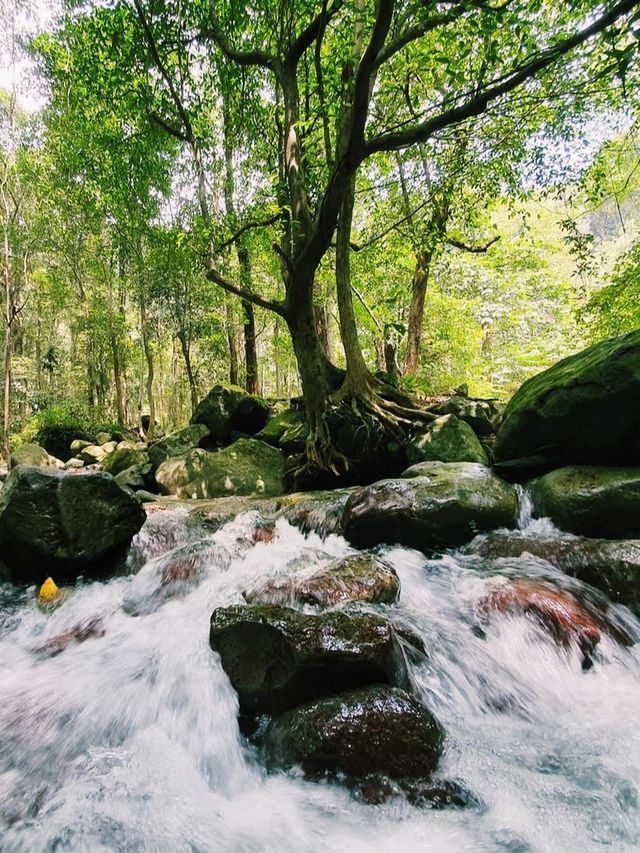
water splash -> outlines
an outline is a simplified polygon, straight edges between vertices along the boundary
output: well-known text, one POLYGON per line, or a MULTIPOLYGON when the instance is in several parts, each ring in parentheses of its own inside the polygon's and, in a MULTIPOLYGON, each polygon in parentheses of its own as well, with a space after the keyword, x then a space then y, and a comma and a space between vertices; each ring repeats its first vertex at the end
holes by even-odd
MULTIPOLYGON (((237 699, 208 642, 208 619, 214 607, 243 602, 243 592, 268 580, 314 569, 353 550, 339 536, 306 535, 279 518, 271 541, 254 541, 258 515, 249 512, 215 532, 191 523, 182 509, 155 515, 138 537, 130 564, 137 574, 78 586, 69 599, 50 615, 39 612, 33 593, 0 588, 0 847, 3 851, 327 851, 596 850, 607 845, 618 851, 635 850, 640 843, 640 735, 634 726, 640 682, 639 648, 623 649, 604 637, 593 669, 585 675, 577 645, 561 648, 537 625, 524 616, 502 616, 477 630, 477 606, 495 573, 539 577, 540 562, 529 556, 494 563, 466 554, 431 560, 407 548, 380 549, 401 577, 400 603, 377 608, 421 636, 429 653, 415 671, 418 690, 448 731, 442 775, 462 780, 483 802, 480 808, 429 813, 397 800, 375 808, 357 803, 339 786, 307 782, 296 773, 267 776, 237 729, 237 699), (100 631, 77 642, 73 630, 99 619, 100 631), (50 644, 65 634, 70 639, 61 649, 50 644)), ((619 610, 637 635, 640 626, 624 609, 619 610)), ((544 577, 554 576, 547 563, 544 577)))

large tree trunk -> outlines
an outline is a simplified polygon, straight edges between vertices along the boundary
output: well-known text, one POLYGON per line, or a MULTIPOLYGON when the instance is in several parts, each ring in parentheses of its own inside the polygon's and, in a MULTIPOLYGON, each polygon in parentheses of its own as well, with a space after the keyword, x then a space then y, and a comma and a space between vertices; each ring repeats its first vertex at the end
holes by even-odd
POLYGON ((226 326, 227 340, 229 351, 229 382, 233 385, 238 385, 239 380, 238 369, 238 348, 235 327, 235 320, 231 303, 229 298, 225 296, 226 326))
POLYGON ((424 311, 424 305, 433 253, 429 250, 422 250, 417 254, 416 265, 412 282, 412 294, 409 312, 409 317, 407 337, 407 347, 404 365, 404 375, 415 375, 418 369, 424 311))
POLYGON ((190 348, 185 334, 181 332, 178 336, 186 370, 190 393, 191 409, 192 415, 197 405, 198 401, 197 388, 191 360, 190 348))
POLYGON ((112 362, 114 377, 116 410, 118 424, 123 428, 126 424, 124 385, 123 381, 119 338, 114 320, 113 288, 111 280, 109 280, 108 287, 108 306, 109 328, 109 336, 112 355, 112 362))

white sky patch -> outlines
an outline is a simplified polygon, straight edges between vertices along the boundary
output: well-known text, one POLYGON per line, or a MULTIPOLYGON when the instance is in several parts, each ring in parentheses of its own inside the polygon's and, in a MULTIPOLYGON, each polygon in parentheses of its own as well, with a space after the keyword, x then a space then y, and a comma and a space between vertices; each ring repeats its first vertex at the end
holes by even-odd
POLYGON ((58 0, 0 0, 0 18, 4 25, 4 31, 0 36, 0 88, 15 94, 20 106, 29 112, 34 112, 43 107, 46 101, 44 86, 38 78, 34 62, 26 54, 22 46, 29 38, 49 27, 60 7, 58 0))

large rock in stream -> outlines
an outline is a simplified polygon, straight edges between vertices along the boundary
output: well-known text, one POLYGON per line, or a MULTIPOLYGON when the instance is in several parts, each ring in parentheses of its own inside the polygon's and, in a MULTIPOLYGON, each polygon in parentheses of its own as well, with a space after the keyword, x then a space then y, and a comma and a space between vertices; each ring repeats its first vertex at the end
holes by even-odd
POLYGON ((250 726, 252 719, 263 714, 277 714, 305 702, 353 688, 374 684, 387 684, 408 688, 410 683, 406 659, 400 642, 391 625, 382 617, 372 614, 355 615, 337 611, 316 615, 303 614, 292 609, 273 605, 219 607, 211 616, 210 645, 220 656, 222 665, 238 695, 242 725, 250 726))
POLYGON ((528 461, 550 467, 574 463, 606 465, 640 464, 640 329, 626 335, 600 342, 577 354, 564 359, 549 369, 527 380, 516 393, 507 406, 495 443, 495 458, 500 463, 528 461))
POLYGON ((72 473, 20 465, 12 471, 0 495, 0 552, 14 582, 42 582, 50 573, 59 581, 82 574, 98 575, 113 567, 145 520, 145 513, 139 503, 117 485, 111 476, 103 472, 72 473))
POLYGON ((594 466, 569 466, 552 471, 529 484, 535 514, 540 517, 549 517, 558 527, 575 534, 597 538, 629 539, 640 538, 640 468, 609 468, 594 466))
POLYGON ((367 782, 373 786, 379 781, 413 785, 418 780, 428 780, 435 769, 441 754, 444 737, 442 728, 431 712, 414 697, 403 690, 386 686, 374 686, 347 692, 304 705, 288 712, 273 721, 267 730, 263 750, 267 764, 273 768, 299 766, 310 776, 345 774, 349 783, 367 782))
POLYGON ((197 447, 182 456, 170 458, 161 463, 156 472, 155 477, 162 494, 190 498, 211 498, 236 495, 278 495, 284 492, 283 474, 284 462, 281 451, 263 442, 252 439, 239 439, 230 446, 215 453, 197 447))
POLYGON ((354 602, 381 603, 394 603, 399 596, 400 582, 396 571, 390 564, 373 554, 357 553, 338 558, 313 573, 297 573, 287 577, 257 584, 243 594, 249 603, 260 602, 285 605, 311 605, 319 607, 333 607, 354 602))
POLYGON ((197 422, 149 444, 148 455, 151 463, 155 469, 166 460, 173 457, 177 457, 187 453, 193 448, 201 446, 210 435, 210 429, 205 425, 197 422))
POLYGON ((515 525, 518 511, 516 492, 482 464, 424 462, 409 468, 400 479, 383 480, 354 492, 347 502, 343 517, 344 536, 357 547, 369 547, 381 543, 406 545, 428 553, 461 545, 467 542, 478 533, 515 525))
POLYGON ((490 559, 503 558, 516 558, 528 554, 546 561, 556 568, 604 592, 611 601, 629 606, 636 614, 640 614, 640 540, 614 540, 579 538, 542 538, 511 533, 494 533, 479 538, 470 544, 468 551, 490 559))

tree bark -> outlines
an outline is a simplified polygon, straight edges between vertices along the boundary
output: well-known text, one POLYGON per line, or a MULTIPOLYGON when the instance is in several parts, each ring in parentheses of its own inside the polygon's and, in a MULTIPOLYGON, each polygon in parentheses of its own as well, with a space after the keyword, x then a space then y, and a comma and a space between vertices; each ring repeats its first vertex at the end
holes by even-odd
POLYGON ((407 338, 407 347, 404 365, 404 375, 416 375, 418 368, 424 312, 424 305, 432 257, 432 253, 429 249, 418 252, 416 259, 416 265, 412 282, 412 293, 410 305, 407 338))

